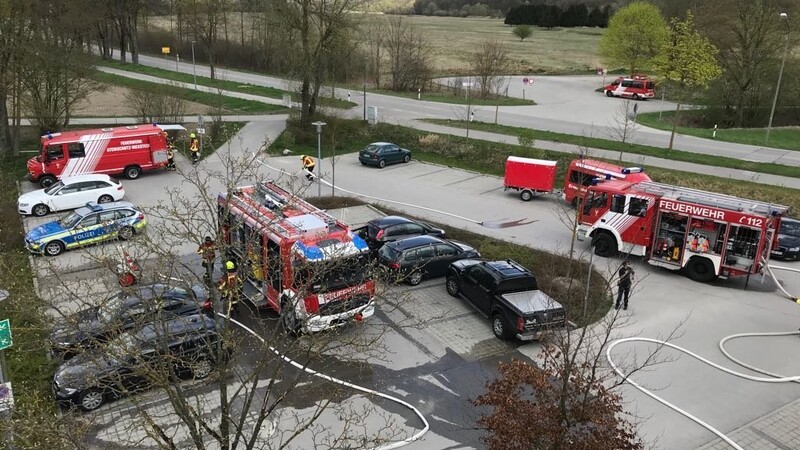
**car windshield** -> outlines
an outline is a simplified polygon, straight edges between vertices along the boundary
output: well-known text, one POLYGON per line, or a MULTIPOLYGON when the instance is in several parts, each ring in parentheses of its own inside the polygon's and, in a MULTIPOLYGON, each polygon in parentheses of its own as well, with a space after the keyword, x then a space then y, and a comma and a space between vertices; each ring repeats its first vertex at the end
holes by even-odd
POLYGON ((124 305, 127 296, 124 292, 120 292, 106 300, 98 309, 98 319, 104 323, 111 323, 118 317, 124 305))
POLYGON ((315 262, 309 262, 296 259, 294 264, 295 286, 305 290, 309 293, 322 293, 341 289, 359 284, 365 281, 369 272, 369 260, 367 255, 357 255, 344 258, 340 258, 332 260, 315 262))
POLYGON ((365 147, 364 152, 370 153, 374 153, 380 149, 381 147, 377 145, 367 145, 369 146, 365 147))
POLYGON ((52 195, 58 190, 64 186, 63 182, 59 181, 50 186, 43 191, 48 195, 52 195))
POLYGON ((71 228, 78 224, 78 222, 84 217, 76 212, 73 212, 68 214, 63 217, 58 221, 60 225, 64 228, 71 228))

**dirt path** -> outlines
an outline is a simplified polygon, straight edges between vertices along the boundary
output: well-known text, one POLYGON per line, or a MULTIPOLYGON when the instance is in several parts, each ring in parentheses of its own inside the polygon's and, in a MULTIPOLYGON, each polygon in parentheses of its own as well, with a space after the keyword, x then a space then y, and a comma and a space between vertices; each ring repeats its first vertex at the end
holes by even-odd
MULTIPOLYGON (((75 117, 101 117, 130 116, 135 115, 134 109, 127 104, 126 97, 132 89, 110 85, 103 84, 103 89, 94 91, 90 93, 87 99, 80 102, 76 105, 72 115, 75 117)), ((195 102, 185 101, 185 115, 202 114, 208 113, 210 107, 195 102)))

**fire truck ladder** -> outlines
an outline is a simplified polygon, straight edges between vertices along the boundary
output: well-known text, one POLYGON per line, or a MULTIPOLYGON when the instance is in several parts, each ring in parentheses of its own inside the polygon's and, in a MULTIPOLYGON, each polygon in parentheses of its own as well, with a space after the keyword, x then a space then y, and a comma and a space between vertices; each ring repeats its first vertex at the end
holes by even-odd
POLYGON ((698 204, 711 207, 736 211, 744 213, 768 216, 772 214, 783 214, 789 207, 777 204, 763 202, 695 189, 652 182, 641 182, 634 185, 637 189, 645 192, 680 201, 698 204))

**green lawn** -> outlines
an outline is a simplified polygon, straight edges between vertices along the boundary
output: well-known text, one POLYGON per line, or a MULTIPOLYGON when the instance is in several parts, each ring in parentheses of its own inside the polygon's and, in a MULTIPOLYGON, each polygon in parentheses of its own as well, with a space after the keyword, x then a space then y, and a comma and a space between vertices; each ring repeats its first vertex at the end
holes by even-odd
MULTIPOLYGON (((664 158, 674 160, 721 167, 733 168, 755 172, 800 178, 800 167, 796 167, 777 164, 744 161, 739 159, 674 150, 669 151, 663 148, 637 144, 630 144, 608 139, 589 137, 503 125, 499 125, 483 122, 471 122, 470 129, 516 136, 526 136, 533 139, 550 141, 635 154, 664 158)), ((468 122, 442 119, 425 119, 426 122, 460 128, 466 128, 468 122)), ((800 131, 795 131, 796 136, 800 139, 800 131)), ((786 132, 790 130, 780 130, 786 132)))
MULTIPOLYGON (((280 89, 243 83, 222 79, 212 79, 207 77, 197 76, 197 85, 211 87, 236 92, 244 93, 282 100, 284 94, 289 92, 280 89)), ((97 59, 97 64, 103 66, 171 80, 191 84, 195 82, 193 74, 174 71, 129 63, 124 63, 117 61, 110 61, 97 59)), ((345 109, 357 106, 357 104, 346 100, 324 97, 320 97, 319 105, 345 109)), ((294 101, 299 101, 299 94, 291 93, 294 101)))
MULTIPOLYGON (((226 111, 244 114, 263 114, 284 113, 287 109, 279 105, 273 105, 255 101, 229 97, 213 93, 200 92, 196 90, 177 87, 170 87, 169 91, 171 96, 214 107, 219 107, 226 111)), ((159 84, 97 71, 90 77, 96 81, 143 91, 151 90, 161 87, 159 84)))
MULTIPOLYGON (((759 146, 765 146, 766 128, 718 129, 714 139, 712 129, 697 128, 684 126, 677 126, 676 133, 729 142, 759 146)), ((768 146, 778 148, 796 151, 800 150, 800 128, 795 127, 791 128, 775 128, 771 130, 768 146)), ((658 120, 658 113, 644 113, 637 116, 638 122, 643 125, 668 131, 672 129, 672 119, 674 115, 674 111, 663 112, 662 120, 658 120)), ((692 113, 689 111, 681 111, 681 118, 692 113)))
MULTIPOLYGON (((500 96, 496 98, 483 99, 472 96, 468 100, 465 95, 455 95, 449 92, 443 87, 443 92, 421 92, 421 100, 428 101, 464 105, 468 104, 482 106, 516 106, 535 105, 536 103, 531 100, 524 100, 520 98, 500 96)), ((374 93, 408 98, 417 99, 417 93, 411 92, 399 92, 388 90, 367 89, 368 93, 374 93)))

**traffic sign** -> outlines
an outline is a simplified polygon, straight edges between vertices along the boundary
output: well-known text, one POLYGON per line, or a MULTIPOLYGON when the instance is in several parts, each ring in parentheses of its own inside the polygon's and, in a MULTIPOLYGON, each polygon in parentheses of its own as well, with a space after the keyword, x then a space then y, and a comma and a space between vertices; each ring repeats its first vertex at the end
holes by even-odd
POLYGON ((529 83, 529 79, 526 77, 524 78, 523 78, 522 82, 527 85, 529 83))
POLYGON ((4 319, 6 320, 0 321, 0 350, 2 350, 10 347, 13 345, 10 324, 9 319, 4 319))
POLYGON ((534 83, 534 79, 531 75, 531 77, 524 77, 522 81, 524 85, 533 85, 534 83))
POLYGON ((201 129, 204 125, 204 119, 202 115, 198 115, 197 122, 198 125, 201 129))
POLYGON ((6 300, 9 296, 9 292, 5 290, 0 290, 0 301, 6 300))
POLYGON ((170 54, 170 47, 164 46, 166 47, 162 47, 161 52, 162 50, 162 54, 166 55, 170 54))
POLYGON ((197 133, 202 135, 206 133, 206 129, 204 128, 198 128, 196 129, 197 133))
POLYGON ((9 410, 13 408, 14 402, 14 398, 12 389, 11 382, 8 382, 0 384, 0 412, 4 412, 9 410))

